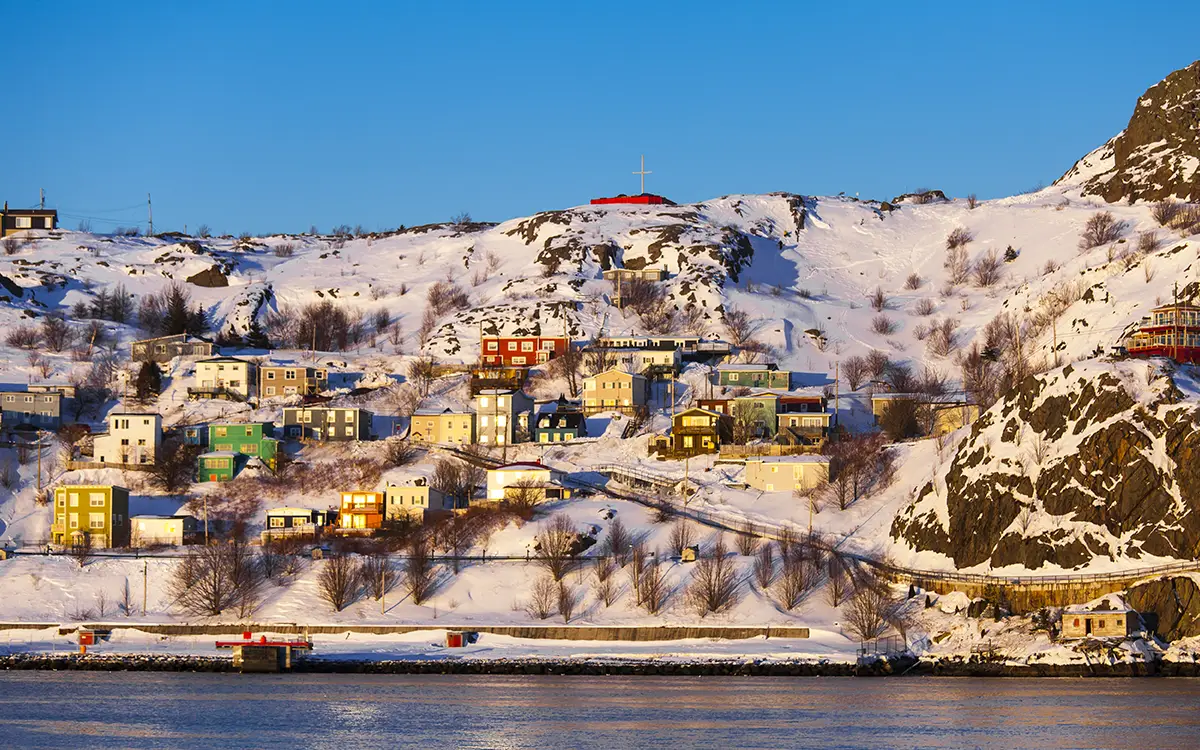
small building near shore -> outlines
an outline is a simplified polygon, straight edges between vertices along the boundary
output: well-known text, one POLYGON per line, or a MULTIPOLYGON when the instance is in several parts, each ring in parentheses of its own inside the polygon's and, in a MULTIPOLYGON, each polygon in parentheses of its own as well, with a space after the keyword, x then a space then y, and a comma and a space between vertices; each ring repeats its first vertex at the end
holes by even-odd
POLYGON ((1121 610, 1064 611, 1062 615, 1062 639, 1099 638, 1127 638, 1139 628, 1140 620, 1138 613, 1130 608, 1121 610))

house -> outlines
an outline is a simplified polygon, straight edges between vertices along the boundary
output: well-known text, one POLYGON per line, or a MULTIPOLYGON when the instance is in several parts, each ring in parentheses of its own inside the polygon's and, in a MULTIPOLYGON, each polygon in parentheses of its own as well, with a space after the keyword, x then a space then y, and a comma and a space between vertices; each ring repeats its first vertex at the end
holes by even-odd
POLYGON ((257 457, 273 472, 277 467, 279 440, 274 437, 274 424, 269 422, 262 423, 256 422, 239 424, 217 423, 209 425, 208 436, 208 444, 212 451, 221 452, 229 451, 248 457, 257 457))
POLYGON ((422 522, 428 513, 438 513, 459 510, 465 510, 468 506, 465 500, 456 502, 455 498, 431 486, 426 478, 418 477, 402 484, 390 484, 384 489, 385 502, 384 519, 390 521, 406 518, 422 522))
POLYGON ((278 507, 266 511, 266 521, 262 537, 264 541, 274 538, 291 537, 316 537, 327 527, 335 522, 337 514, 335 510, 320 510, 292 507, 278 507))
POLYGON ((1125 348, 1131 357, 1167 357, 1179 362, 1200 363, 1200 306, 1179 303, 1152 308, 1150 315, 1143 318, 1139 326, 1126 340, 1125 348))
POLYGON ((342 533, 368 533, 382 526, 385 508, 385 496, 383 492, 371 491, 347 491, 341 493, 341 502, 338 517, 338 531, 342 533))
POLYGON ((57 393, 61 394, 64 401, 73 400, 76 396, 77 388, 74 384, 54 383, 39 383, 26 386, 26 390, 33 393, 57 393))
POLYGON ((536 415, 532 438, 534 442, 543 443, 563 442, 586 436, 586 421, 582 412, 570 403, 561 395, 555 404, 554 410, 536 415))
POLYGON ((527 366, 546 363, 567 352, 571 341, 566 336, 482 336, 481 341, 481 363, 487 365, 527 366))
POLYGON ((194 399, 201 398, 209 399, 213 398, 229 400, 244 401, 250 397, 255 374, 255 366, 251 362, 233 357, 221 356, 197 361, 195 371, 195 386, 188 388, 189 397, 194 399))
POLYGON ((1062 614, 1062 629, 1061 634, 1063 639, 1098 638, 1126 638, 1139 629, 1140 621, 1138 613, 1132 609, 1112 610, 1074 611, 1067 609, 1062 614))
POLYGON ((795 455, 791 456, 768 456, 747 458, 745 464, 745 481, 747 485, 765 492, 791 492, 797 490, 804 491, 812 489, 828 481, 829 477, 829 460, 828 456, 812 455, 795 455))
POLYGON ((921 394, 895 393, 876 393, 870 396, 875 425, 879 425, 890 405, 898 401, 916 401, 919 411, 919 420, 925 422, 924 426, 928 434, 935 437, 944 435, 971 424, 979 417, 981 412, 979 406, 965 398, 951 394, 940 396, 929 396, 921 394))
POLYGON ((648 402, 648 382, 644 376, 615 369, 611 369, 584 379, 583 398, 583 411, 587 415, 610 411, 632 414, 644 412, 648 402))
POLYGON ((203 447, 208 445, 208 427, 205 425, 190 425, 182 428, 183 442, 186 445, 203 447))
POLYGON ((776 441, 784 444, 818 446, 823 444, 828 437, 831 424, 831 414, 828 410, 827 401, 823 396, 814 396, 786 395, 780 397, 777 414, 778 427, 776 437, 776 441))
POLYGON ((319 406, 311 407, 286 407, 283 411, 284 435, 288 438, 296 438, 321 442, 370 440, 373 415, 370 411, 359 408, 338 408, 319 406))
POLYGON ((591 199, 590 204, 595 205, 630 204, 639 205, 677 205, 661 195, 645 193, 629 196, 631 195, 620 194, 614 197, 599 198, 591 199))
POLYGON ((239 468, 239 461, 244 460, 238 453, 231 451, 210 451, 197 456, 197 481, 203 482, 208 481, 216 482, 233 480, 239 468))
POLYGON ((728 416, 732 416, 734 401, 732 398, 715 398, 713 399, 699 399, 695 402, 700 408, 719 413, 728 416))
POLYGON ((484 390, 519 390, 523 388, 528 377, 529 366, 522 366, 483 365, 471 369, 469 384, 469 392, 472 398, 484 390))
POLYGON ((475 413, 464 411, 455 411, 449 408, 439 409, 418 409, 410 419, 409 439, 414 442, 455 445, 469 445, 475 443, 475 413))
POLYGON ((521 391, 503 390, 483 390, 474 399, 477 441, 486 445, 501 445, 524 441, 528 439, 533 409, 533 400, 521 391))
POLYGON ((72 545, 85 540, 93 547, 104 548, 127 547, 130 541, 129 493, 126 488, 113 485, 64 485, 55 489, 54 500, 54 514, 51 530, 52 542, 58 545, 72 545))
POLYGON ((113 412, 107 416, 108 432, 95 435, 93 442, 93 458, 95 462, 114 464, 154 464, 162 443, 162 416, 154 413, 113 412))
POLYGON ((730 387, 777 388, 786 390, 790 388, 790 371, 779 370, 777 365, 773 363, 757 364, 742 364, 722 364, 717 366, 718 385, 730 387))
POLYGON ((214 353, 213 343, 185 334, 172 335, 134 341, 131 345, 131 358, 135 361, 153 361, 161 363, 165 363, 178 356, 191 357, 211 357, 214 353))
POLYGON ((596 339, 595 346, 625 347, 642 348, 667 345, 679 350, 683 359, 699 359, 715 356, 724 356, 730 354, 731 348, 727 342, 717 340, 705 341, 697 336, 641 335, 603 337, 596 339))
POLYGON ((142 547, 162 545, 181 546, 185 544, 186 540, 194 538, 200 528, 198 520, 193 516, 187 515, 163 516, 159 515, 138 515, 131 518, 131 547, 142 547))
POLYGON ((328 368, 288 365, 263 365, 258 368, 258 393, 261 398, 267 398, 296 395, 315 395, 326 389, 328 380, 328 368))
POLYGON ((773 439, 777 432, 777 412, 779 400, 778 394, 767 392, 759 392, 733 398, 730 413, 733 429, 733 442, 741 444, 758 439, 773 439))
POLYGON ((57 430, 62 425, 62 410, 63 394, 57 391, 49 392, 35 390, 36 386, 25 388, 15 388, 0 391, 0 422, 6 430, 21 427, 49 430, 57 430))
POLYGON ((487 473, 487 500, 492 501, 500 501, 514 498, 527 491, 532 497, 527 500, 533 502, 564 499, 570 497, 570 491, 559 483, 553 470, 539 462, 518 462, 489 469, 487 473))
POLYGON ((5 237, 11 234, 33 230, 52 230, 57 228, 57 211, 53 209, 10 209, 6 200, 0 214, 0 237, 5 237))
POLYGON ((591 371, 617 369, 652 377, 661 375, 678 373, 681 362, 681 351, 668 344, 660 344, 641 347, 619 347, 593 346, 583 349, 583 360, 584 368, 591 371))
POLYGON ((730 442, 732 437, 731 417, 705 409, 693 407, 680 412, 673 417, 669 448, 674 455, 683 457, 717 453, 722 444, 730 442))
POLYGON ((644 281, 658 282, 667 279, 667 271, 660 268, 644 268, 640 269, 624 268, 614 268, 602 271, 602 277, 606 280, 613 282, 644 281))

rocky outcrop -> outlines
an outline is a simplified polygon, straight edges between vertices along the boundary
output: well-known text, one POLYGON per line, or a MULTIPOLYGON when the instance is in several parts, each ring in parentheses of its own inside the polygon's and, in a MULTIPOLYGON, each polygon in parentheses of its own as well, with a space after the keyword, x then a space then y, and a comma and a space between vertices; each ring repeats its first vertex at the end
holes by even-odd
POLYGON ((1200 589, 1192 577, 1181 576, 1162 578, 1138 584, 1130 588, 1126 599, 1130 607, 1143 614, 1153 613, 1157 619, 1156 631, 1160 636, 1169 641, 1200 635, 1200 589))
POLYGON ((187 282, 197 286, 210 288, 227 287, 229 284, 228 279, 218 266, 214 265, 187 278, 187 282))
POLYGON ((1200 544, 1200 409, 1180 395, 1170 377, 1148 362, 1107 363, 1092 360, 1026 379, 1018 389, 982 415, 951 459, 919 491, 915 500, 894 519, 892 536, 918 551, 935 551, 950 557, 958 568, 1022 565, 1032 570, 1050 564, 1070 570, 1086 566, 1096 558, 1137 560, 1148 555, 1191 560, 1200 544))
POLYGON ((1192 201, 1200 200, 1200 60, 1185 68, 1172 73, 1142 95, 1125 130, 1077 162, 1056 184, 1080 185, 1083 195, 1098 195, 1110 203, 1125 199, 1151 201, 1172 197, 1192 201))

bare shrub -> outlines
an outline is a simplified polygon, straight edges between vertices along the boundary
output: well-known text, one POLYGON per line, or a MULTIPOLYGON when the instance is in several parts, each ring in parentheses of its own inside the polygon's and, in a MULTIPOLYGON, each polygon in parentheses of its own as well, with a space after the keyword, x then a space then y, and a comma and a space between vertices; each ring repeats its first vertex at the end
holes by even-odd
POLYGON ((1160 249, 1162 242, 1156 231, 1152 230, 1140 232, 1138 237, 1137 252, 1143 255, 1154 253, 1160 249))
POLYGON ((1096 247, 1114 242, 1122 236, 1127 228, 1127 222, 1118 221, 1111 212, 1105 211, 1094 214, 1089 218, 1081 235, 1079 245, 1080 251, 1086 251, 1096 247))
POLYGON ((396 467, 404 466, 412 463, 415 459, 417 452, 416 448, 409 441, 396 437, 392 437, 384 440, 384 457, 389 466, 396 467))
POLYGON ((887 354, 879 350, 871 350, 866 357, 866 362, 869 374, 874 378, 882 377, 891 364, 891 362, 887 354))
POLYGON ((845 562, 837 555, 830 555, 826 562, 827 580, 825 590, 827 603, 832 607, 839 607, 846 597, 849 583, 845 562))
POLYGON ((812 570, 801 556, 797 554, 782 555, 782 568, 774 588, 775 597, 781 606, 788 611, 793 611, 802 603, 814 586, 815 580, 812 570))
POLYGON ((318 575, 318 593, 321 599, 330 605, 335 612, 339 612, 355 600, 361 588, 361 580, 358 567, 350 556, 342 554, 335 554, 326 558, 318 575))
POLYGON ((914 272, 907 277, 904 285, 906 289, 913 290, 919 289, 923 283, 922 277, 914 272))
POLYGON ((442 280, 435 283, 428 289, 426 299, 435 316, 439 317, 450 312, 470 308, 469 298, 466 292, 452 282, 442 280))
POLYGON ((947 250, 953 250, 962 247, 971 242, 974 238, 972 232, 964 227, 957 227, 949 233, 945 242, 947 250))
POLYGON ((632 544, 632 538, 619 518, 618 518, 613 520, 609 526, 603 549, 606 556, 614 559, 619 566, 623 567, 627 564, 632 544))
POLYGON ((67 550, 69 555, 77 564, 81 568, 85 567, 93 558, 93 549, 90 535, 86 530, 72 535, 70 545, 67 550))
POLYGON ((978 200, 976 194, 972 193, 966 197, 968 209, 973 211, 978 205, 978 200))
POLYGON ((411 598, 414 604, 420 605, 432 595, 436 586, 436 572, 430 554, 428 539, 418 537, 410 546, 404 568, 404 582, 406 591, 411 598))
POLYGON ((32 326, 20 325, 16 325, 11 328, 6 336, 5 341, 8 346, 23 349, 34 349, 38 345, 40 338, 38 330, 32 326))
POLYGON ((999 279, 1001 274, 1002 261, 994 248, 988 250, 976 259, 973 271, 976 284, 980 287, 989 287, 995 284, 999 279))
POLYGON ((654 555, 644 566, 638 578, 638 602, 650 614, 657 614, 667 601, 668 589, 665 572, 658 559, 658 555, 654 555))
POLYGON ((943 264, 949 275, 949 282, 953 285, 959 285, 965 283, 971 276, 971 264, 965 247, 960 245, 948 250, 943 264))
POLYGON ((1051 260, 1047 260, 1043 267, 1042 272, 1043 275, 1049 275, 1054 273, 1061 268, 1061 265, 1052 259, 1051 260))
POLYGON ((916 314, 922 316, 927 316, 932 315, 936 308, 935 302, 927 298, 920 298, 915 304, 913 309, 916 314))
POLYGON ((435 363, 431 357, 422 356, 411 359, 406 368, 406 379, 424 399, 428 395, 433 383, 435 372, 435 363))
POLYGON ((890 335, 894 333, 898 330, 898 324, 887 316, 882 314, 876 316, 872 319, 871 330, 877 334, 884 335, 890 335))
POLYGON ((927 350, 933 355, 945 357, 957 348, 956 332, 958 322, 950 318, 946 318, 933 324, 931 331, 926 343, 927 350))
POLYGON ((668 548, 673 555, 680 556, 683 550, 693 545, 694 537, 693 529, 690 522, 685 518, 679 518, 672 525, 669 536, 668 544, 668 548))
POLYGON ((725 309, 724 320, 725 327, 730 339, 730 343, 737 347, 741 348, 752 342, 755 335, 764 323, 761 317, 753 316, 748 311, 729 306, 725 309))
POLYGON ((1155 272, 1148 260, 1144 265, 1144 275, 1145 283, 1148 284, 1152 282, 1155 276, 1155 272))
POLYGON ((20 239, 15 236, 8 236, 0 240, 0 245, 6 255, 16 255, 20 250, 22 245, 20 239))
POLYGON ((556 579, 546 576, 542 576, 537 579, 531 588, 530 597, 525 606, 525 611, 534 619, 543 620, 548 619, 555 612, 555 608, 558 603, 560 588, 556 579))
POLYGON ((597 561, 593 586, 593 592, 597 600, 603 602, 606 607, 611 606, 617 598, 618 590, 614 576, 617 566, 611 558, 606 557, 597 561))
POLYGON ((1186 205, 1181 208, 1177 216, 1171 225, 1178 230, 1181 236, 1186 237, 1196 232, 1197 228, 1200 227, 1200 206, 1194 205, 1186 205))
POLYGON ((740 555, 745 556, 749 556, 754 555, 758 548, 761 541, 758 529, 756 525, 752 523, 747 523, 743 528, 742 533, 737 534, 735 538, 735 545, 740 555))
POLYGON ((579 534, 578 530, 569 516, 560 513, 555 515, 542 524, 535 538, 535 551, 537 562, 557 581, 561 581, 574 565, 574 559, 572 553, 579 534))
POLYGON ((887 307, 888 299, 881 287, 877 287, 876 289, 869 299, 871 308, 877 312, 881 312, 887 307))
POLYGON ((1152 216, 1159 226, 1166 226, 1172 223, 1179 214, 1182 208, 1181 204, 1171 199, 1164 199, 1155 203, 1152 210, 1152 216))
POLYGON ((848 358, 841 364, 841 371, 846 377, 848 383, 852 391, 857 390, 861 385, 869 374, 869 370, 867 362, 863 357, 856 355, 848 358))
POLYGON ((730 558, 723 539, 719 538, 710 550, 706 552, 696 564, 687 591, 687 599, 699 616, 703 617, 710 613, 717 613, 725 611, 733 607, 739 599, 741 585, 733 562, 730 558))
POLYGON ((287 242, 275 246, 272 251, 276 257, 285 258, 289 258, 294 256, 296 248, 295 243, 287 242))

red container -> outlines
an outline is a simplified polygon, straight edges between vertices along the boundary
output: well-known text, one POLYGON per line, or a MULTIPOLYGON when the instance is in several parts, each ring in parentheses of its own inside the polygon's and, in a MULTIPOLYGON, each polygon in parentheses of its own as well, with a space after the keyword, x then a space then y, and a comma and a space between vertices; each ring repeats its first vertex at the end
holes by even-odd
POLYGON ((460 648, 464 647, 464 634, 461 632, 449 631, 446 635, 446 648, 460 648))
POLYGON ((95 635, 94 631, 88 630, 79 630, 79 645, 84 646, 90 646, 95 645, 95 635))

